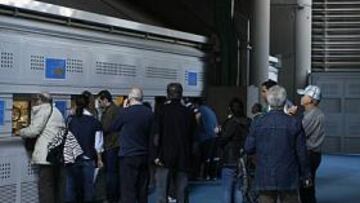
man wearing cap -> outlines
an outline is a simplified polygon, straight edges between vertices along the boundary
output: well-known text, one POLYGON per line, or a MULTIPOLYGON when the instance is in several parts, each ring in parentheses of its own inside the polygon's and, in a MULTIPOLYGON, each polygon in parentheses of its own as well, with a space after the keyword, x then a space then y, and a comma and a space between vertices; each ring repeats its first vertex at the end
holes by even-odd
POLYGON ((305 188, 300 188, 300 195, 302 203, 316 203, 315 187, 315 183, 316 171, 320 165, 321 159, 321 146, 323 142, 325 137, 324 124, 324 115, 318 106, 320 102, 321 98, 321 89, 317 86, 310 85, 304 90, 298 90, 298 94, 303 95, 301 99, 301 104, 305 109, 304 116, 302 122, 303 126, 306 136, 306 142, 308 154, 309 162, 311 166, 312 180, 313 183, 311 187, 305 188))

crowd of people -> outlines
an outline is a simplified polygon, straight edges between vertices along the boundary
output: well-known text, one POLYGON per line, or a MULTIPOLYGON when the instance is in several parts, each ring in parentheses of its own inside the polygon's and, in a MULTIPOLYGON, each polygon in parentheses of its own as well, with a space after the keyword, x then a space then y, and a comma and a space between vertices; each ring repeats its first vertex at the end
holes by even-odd
POLYGON ((39 203, 61 202, 72 203, 80 202, 137 203, 146 203, 150 192, 154 192, 157 203, 167 203, 173 199, 178 203, 189 202, 189 180, 216 180, 220 175, 223 194, 221 199, 223 203, 257 202, 264 203, 275 203, 279 201, 286 203, 316 203, 315 190, 315 181, 316 173, 321 161, 321 145, 324 140, 324 115, 319 108, 321 97, 320 87, 310 86, 297 92, 302 95, 300 107, 296 106, 287 99, 286 89, 269 79, 262 84, 261 93, 265 106, 259 103, 255 104, 252 109, 252 119, 248 118, 242 100, 234 98, 228 103, 229 115, 221 125, 215 112, 203 99, 192 100, 184 97, 182 85, 178 83, 170 83, 167 87, 167 100, 154 111, 150 105, 143 101, 143 91, 139 88, 131 88, 124 103, 121 107, 115 104, 111 93, 107 90, 102 90, 95 96, 87 91, 75 97, 75 107, 65 119, 57 108, 52 105, 52 97, 47 93, 37 94, 32 101, 31 122, 29 126, 15 133, 24 138, 37 138, 32 154, 32 163, 39 165, 39 203), (49 146, 59 137, 63 138, 61 142, 64 161, 56 164, 49 161, 49 146), (106 184, 98 186, 101 173, 104 177, 106 184), (98 191, 105 191, 106 196, 99 198, 98 191))

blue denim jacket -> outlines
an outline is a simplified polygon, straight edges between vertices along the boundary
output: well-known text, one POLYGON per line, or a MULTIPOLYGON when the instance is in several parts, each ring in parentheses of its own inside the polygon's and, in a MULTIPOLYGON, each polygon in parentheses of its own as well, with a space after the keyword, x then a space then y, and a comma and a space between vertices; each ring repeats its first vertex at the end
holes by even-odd
POLYGON ((302 126, 301 121, 284 113, 283 111, 273 110, 263 116, 252 123, 250 130, 245 143, 245 151, 249 154, 256 154, 256 167, 255 182, 257 190, 262 191, 274 190, 278 191, 295 190, 299 188, 299 178, 308 178, 310 175, 310 168, 307 160, 305 136, 302 126))

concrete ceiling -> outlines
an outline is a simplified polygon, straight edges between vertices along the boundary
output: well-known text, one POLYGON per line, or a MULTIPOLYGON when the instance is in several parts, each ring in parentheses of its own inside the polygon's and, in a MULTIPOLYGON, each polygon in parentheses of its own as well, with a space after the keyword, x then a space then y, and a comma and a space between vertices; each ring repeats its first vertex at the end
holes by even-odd
MULTIPOLYGON (((49 3, 97 13, 148 24, 165 27, 178 30, 209 36, 216 32, 215 23, 215 14, 216 10, 215 5, 216 0, 147 0, 75 0, 38 0, 49 3)), ((246 12, 247 6, 244 6, 248 0, 234 0, 238 7, 235 9, 241 12, 246 12)))
MULTIPOLYGON (((161 20, 167 26, 174 29, 195 33, 207 35, 211 33, 215 32, 215 27, 214 22, 215 18, 214 14, 215 8, 215 0, 178 0, 174 1, 164 0, 125 0, 128 2, 133 4, 142 9, 148 13, 156 18, 161 20)), ((123 0, 116 0, 119 1, 123 0)))

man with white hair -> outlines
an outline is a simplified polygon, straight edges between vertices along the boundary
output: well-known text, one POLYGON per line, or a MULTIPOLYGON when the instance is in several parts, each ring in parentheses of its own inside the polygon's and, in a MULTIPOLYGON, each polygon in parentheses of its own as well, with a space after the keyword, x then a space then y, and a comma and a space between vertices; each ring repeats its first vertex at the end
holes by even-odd
POLYGON ((153 123, 153 114, 151 110, 142 104, 143 96, 143 91, 139 88, 132 88, 129 93, 126 108, 121 109, 117 118, 111 126, 109 131, 114 132, 118 132, 120 149, 119 151, 120 163, 120 198, 122 203, 147 203, 148 196, 147 187, 149 176, 148 165, 149 143, 150 136, 153 123))
POLYGON ((245 151, 249 154, 256 154, 257 159, 257 163, 255 175, 255 186, 260 194, 260 203, 276 203, 278 198, 283 203, 298 203, 298 196, 297 192, 300 179, 303 180, 307 187, 311 184, 310 178, 311 174, 307 163, 306 152, 305 135, 303 130, 301 121, 293 117, 286 114, 283 110, 286 100, 286 92, 284 88, 277 85, 269 89, 267 96, 267 101, 270 106, 270 112, 266 113, 263 117, 259 118, 252 123, 249 134, 245 143, 245 151))

